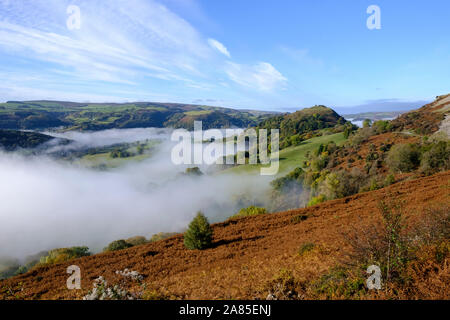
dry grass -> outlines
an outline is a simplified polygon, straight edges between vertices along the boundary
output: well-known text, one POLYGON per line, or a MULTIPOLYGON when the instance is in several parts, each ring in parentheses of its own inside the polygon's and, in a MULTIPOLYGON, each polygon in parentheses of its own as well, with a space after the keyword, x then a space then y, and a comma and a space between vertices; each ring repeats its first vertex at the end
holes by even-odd
MULTIPOLYGON (((91 289, 93 279, 103 275, 111 285, 121 280, 115 271, 126 269, 135 270, 144 276, 145 297, 149 299, 265 299, 271 291, 283 298, 312 299, 424 298, 429 299, 440 298, 449 299, 449 269, 448 242, 442 241, 439 245, 423 236, 423 243, 415 253, 415 258, 401 270, 409 278, 407 287, 395 282, 379 292, 367 291, 360 281, 368 276, 342 262, 352 256, 353 247, 345 234, 353 234, 354 238, 380 223, 379 202, 404 201, 403 214, 408 223, 405 232, 415 227, 427 230, 425 234, 436 234, 432 222, 424 228, 417 223, 432 216, 430 207, 437 204, 450 205, 450 170, 428 177, 397 183, 387 188, 326 202, 317 206, 273 214, 242 218, 213 225, 214 236, 212 248, 199 251, 185 249, 182 235, 176 235, 168 239, 113 252, 103 253, 37 269, 23 275, 0 282, 0 299, 79 299, 91 289), (82 274, 82 290, 66 290, 66 267, 72 264, 80 266, 82 274), (299 251, 305 243, 314 243, 311 247, 299 255, 299 251), (307 216, 307 220, 297 221, 299 215, 307 216)), ((129 291, 143 289, 130 287, 129 291)))

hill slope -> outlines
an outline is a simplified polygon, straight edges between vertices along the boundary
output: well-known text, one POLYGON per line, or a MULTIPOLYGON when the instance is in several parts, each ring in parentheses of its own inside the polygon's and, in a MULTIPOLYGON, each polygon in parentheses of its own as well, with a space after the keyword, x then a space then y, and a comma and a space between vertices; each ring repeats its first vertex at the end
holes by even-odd
POLYGON ((32 148, 36 147, 41 144, 49 141, 55 138, 39 133, 32 132, 28 132, 12 130, 0 130, 0 148, 3 148, 8 151, 12 151, 18 148, 32 148))
MULTIPOLYGON (((367 292, 362 281, 350 282, 349 289, 340 295, 338 289, 343 287, 347 290, 347 281, 342 272, 334 271, 352 250, 348 240, 350 235, 365 235, 377 220, 377 209, 380 199, 390 202, 396 199, 404 201, 404 213, 413 222, 421 221, 427 217, 424 208, 434 205, 448 206, 450 202, 450 171, 428 177, 399 183, 386 188, 327 202, 313 207, 228 221, 214 225, 214 247, 203 251, 192 251, 184 248, 182 235, 177 235, 166 240, 109 253, 104 253, 34 270, 23 275, 0 282, 0 299, 67 299, 80 298, 92 288, 92 281, 102 275, 111 283, 117 283, 121 276, 115 272, 126 268, 137 271, 144 276, 146 298, 231 299, 255 299, 265 298, 275 285, 293 285, 297 291, 297 298, 342 298, 349 294, 372 298, 400 297, 407 298, 433 298, 450 299, 450 261, 448 255, 435 263, 431 248, 412 267, 414 276, 408 290, 395 289, 395 294, 387 290, 367 292), (80 266, 82 273, 82 290, 66 290, 66 267, 74 264, 80 266)), ((132 291, 144 290, 142 286, 129 284, 128 288, 132 291)))
POLYGON ((430 134, 438 131, 441 123, 450 112, 450 94, 437 96, 435 101, 420 108, 403 114, 393 120, 393 127, 399 130, 413 130, 420 134, 430 134))
MULTIPOLYGON (((310 108, 306 108, 289 114, 274 116, 262 121, 257 127, 261 129, 280 129, 280 148, 282 149, 294 145, 298 145, 302 141, 310 138, 314 133, 316 131, 327 128, 332 128, 338 125, 343 125, 348 122, 333 110, 330 108, 323 106, 315 106, 310 108)), ((343 131, 343 128, 339 129, 335 132, 343 131)))
POLYGON ((0 103, 0 128, 7 129, 43 129, 62 126, 72 129, 87 130, 98 130, 114 128, 161 127, 171 127, 193 129, 193 120, 204 120, 204 129, 226 127, 246 127, 250 125, 255 125, 265 118, 274 114, 270 112, 239 110, 217 107, 170 103, 143 102, 129 103, 80 103, 57 101, 10 101, 6 103, 0 103))

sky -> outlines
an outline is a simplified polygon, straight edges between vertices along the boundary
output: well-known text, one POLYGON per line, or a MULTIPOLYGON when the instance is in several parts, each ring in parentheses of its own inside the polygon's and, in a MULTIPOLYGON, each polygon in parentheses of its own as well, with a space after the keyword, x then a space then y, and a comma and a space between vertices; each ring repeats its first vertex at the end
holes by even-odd
POLYGON ((117 102, 148 101, 190 103, 237 108, 282 111, 292 111, 318 104, 323 104, 348 113, 368 111, 395 111, 416 108, 442 94, 450 93, 450 2, 446 0, 422 1, 341 0, 302 1, 297 0, 10 0, 0 0, 0 101, 41 99, 86 102, 117 102), (374 11, 367 11, 372 4, 379 8, 379 20, 372 20, 374 11), (380 24, 378 29, 368 29, 367 19, 380 24))

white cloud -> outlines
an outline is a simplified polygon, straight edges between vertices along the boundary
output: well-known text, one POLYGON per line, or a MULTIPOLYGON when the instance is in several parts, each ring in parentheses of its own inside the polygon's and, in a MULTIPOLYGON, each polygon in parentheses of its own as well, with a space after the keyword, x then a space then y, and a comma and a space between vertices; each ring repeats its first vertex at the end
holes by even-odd
POLYGON ((255 89, 261 91, 271 91, 284 85, 288 80, 274 67, 269 63, 265 62, 261 62, 253 66, 243 65, 231 62, 228 62, 225 71, 231 80, 243 86, 255 89))
POLYGON ((152 0, 77 1, 81 14, 81 30, 68 30, 66 24, 67 14, 65 9, 71 2, 67 0, 36 0, 25 5, 19 1, 10 3, 0 21, 0 48, 1 52, 35 61, 44 62, 43 69, 49 64, 57 65, 59 69, 69 72, 74 76, 88 80, 131 84, 145 74, 162 74, 173 80, 202 76, 201 67, 212 52, 199 32, 186 21, 169 10, 164 6, 152 0))
POLYGON ((214 39, 210 38, 209 40, 208 38, 208 42, 210 46, 221 53, 229 58, 231 57, 230 53, 224 45, 218 41, 214 39))

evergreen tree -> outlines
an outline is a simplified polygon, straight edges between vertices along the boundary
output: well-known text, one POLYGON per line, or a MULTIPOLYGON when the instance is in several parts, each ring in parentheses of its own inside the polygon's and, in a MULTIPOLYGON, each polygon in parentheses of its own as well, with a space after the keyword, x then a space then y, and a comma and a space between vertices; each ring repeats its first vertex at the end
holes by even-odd
POLYGON ((202 212, 199 211, 196 216, 191 222, 187 230, 184 235, 184 243, 187 249, 204 249, 210 247, 212 242, 212 229, 207 219, 202 212))

